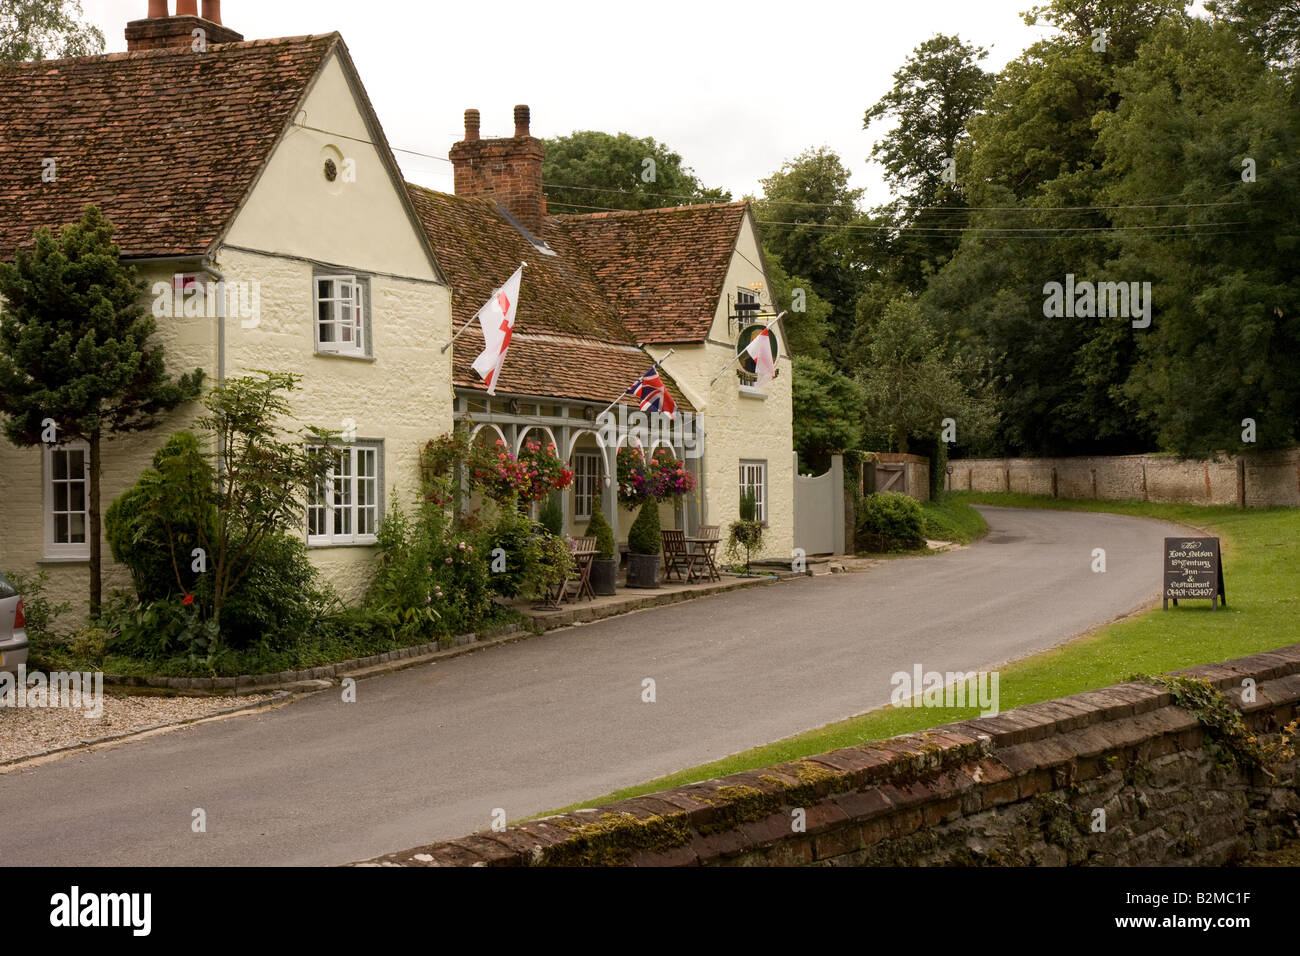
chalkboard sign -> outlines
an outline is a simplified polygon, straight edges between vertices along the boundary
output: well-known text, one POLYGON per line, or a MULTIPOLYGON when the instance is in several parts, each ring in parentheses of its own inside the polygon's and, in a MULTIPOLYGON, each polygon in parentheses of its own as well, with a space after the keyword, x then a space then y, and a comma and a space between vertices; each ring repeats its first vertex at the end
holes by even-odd
POLYGON ((1168 608, 1170 599, 1176 606, 1179 599, 1211 599, 1213 609, 1217 609, 1221 600, 1226 607, 1226 595, 1220 555, 1220 542, 1218 538, 1164 538, 1164 609, 1168 608))

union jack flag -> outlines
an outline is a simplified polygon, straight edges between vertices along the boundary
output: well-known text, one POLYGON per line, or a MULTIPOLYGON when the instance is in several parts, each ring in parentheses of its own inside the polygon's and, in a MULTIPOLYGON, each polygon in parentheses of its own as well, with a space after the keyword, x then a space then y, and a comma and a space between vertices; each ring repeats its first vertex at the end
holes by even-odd
POLYGON ((633 395, 640 400, 640 410, 652 412, 659 411, 668 416, 675 414, 675 402, 655 367, 653 367, 644 374, 627 390, 626 394, 633 395))

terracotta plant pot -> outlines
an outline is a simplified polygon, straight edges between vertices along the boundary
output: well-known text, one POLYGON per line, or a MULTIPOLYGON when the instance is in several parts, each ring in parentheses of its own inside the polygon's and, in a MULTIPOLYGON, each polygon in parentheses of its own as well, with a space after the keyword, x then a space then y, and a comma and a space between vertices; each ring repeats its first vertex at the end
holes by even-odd
POLYGON ((659 588, 660 555, 648 555, 628 553, 628 566, 626 586, 630 588, 659 588))

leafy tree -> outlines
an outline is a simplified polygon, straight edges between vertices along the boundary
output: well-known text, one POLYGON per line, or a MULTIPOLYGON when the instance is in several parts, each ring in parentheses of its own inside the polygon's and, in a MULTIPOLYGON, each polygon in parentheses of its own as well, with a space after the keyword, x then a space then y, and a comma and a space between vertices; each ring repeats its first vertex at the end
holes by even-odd
POLYGON ((1224 22, 1233 27, 1239 39, 1262 50, 1272 63, 1293 71, 1300 65, 1300 3, 1284 0, 1208 0, 1204 6, 1224 22))
POLYGON ((868 349, 869 361, 858 373, 863 393, 862 419, 864 436, 871 441, 888 443, 904 453, 910 452, 910 443, 940 434, 944 418, 955 420, 960 441, 969 442, 989 432, 996 417, 986 396, 963 385, 963 370, 960 361, 947 358, 935 332, 925 320, 916 302, 898 299, 889 305, 871 333, 868 349))
POLYGON ((938 34, 918 46, 895 74, 893 88, 865 113, 863 129, 890 118, 896 125, 873 147, 872 158, 883 165, 897 196, 915 205, 928 205, 951 190, 942 178, 946 158, 954 157, 957 145, 965 138, 967 123, 980 109, 992 87, 992 77, 977 64, 988 55, 986 49, 962 43, 959 37, 938 34))
POLYGON ((703 186, 691 168, 684 166, 682 156, 650 137, 637 138, 625 133, 612 134, 595 131, 575 131, 570 135, 544 140, 543 180, 549 210, 559 213, 588 211, 589 207, 613 209, 647 209, 667 206, 731 201, 730 192, 703 186))
POLYGON ((1134 204, 1154 195, 1197 204, 1191 216, 1185 208, 1126 209, 1117 215, 1119 225, 1144 227, 1122 235, 1110 271, 1151 280, 1156 308, 1151 330, 1140 337, 1140 357, 1130 376, 1117 387, 1137 417, 1154 428, 1161 447, 1191 456, 1281 446, 1295 442, 1300 415, 1300 274, 1295 265, 1295 224, 1300 218, 1300 204, 1288 166, 1300 146, 1300 122, 1289 83, 1269 66, 1258 47, 1243 46, 1230 26, 1196 20, 1164 24, 1121 78, 1122 104, 1103 126, 1099 141, 1116 183, 1105 194, 1115 204, 1134 204), (1242 440, 1245 418, 1256 421, 1255 442, 1242 440), (1242 172, 1246 156, 1256 164, 1253 176, 1242 172), (1189 219, 1199 224, 1193 229, 1182 228, 1189 219))
MULTIPOLYGON (((218 455, 189 446, 156 461, 158 478, 146 486, 150 492, 146 507, 155 520, 170 514, 173 526, 194 529, 205 555, 204 596, 211 602, 212 619, 219 629, 223 606, 271 539, 303 527, 308 496, 325 481, 336 451, 333 433, 312 427, 286 433, 281 422, 291 414, 287 394, 296 389, 301 376, 289 373, 263 372, 225 380, 202 399, 208 413, 196 422, 218 455), (215 505, 216 521, 205 518, 215 505)), ((183 544, 173 533, 168 541, 175 560, 188 561, 183 544)))
POLYGON ((79 223, 64 226, 57 238, 45 226, 36 231, 32 250, 18 250, 12 262, 0 262, 0 295, 5 307, 0 319, 0 412, 7 416, 3 431, 14 444, 32 446, 52 437, 59 441, 84 440, 89 444, 88 534, 90 549, 89 603, 92 614, 100 608, 102 559, 100 495, 103 439, 113 434, 153 428, 165 413, 198 396, 204 373, 199 369, 174 379, 166 373, 163 348, 151 341, 157 324, 140 302, 145 290, 134 268, 121 260, 119 247, 112 242, 113 227, 96 207, 88 205, 79 223))
POLYGON ((106 39, 98 28, 82 19, 83 13, 80 0, 7 0, 0 8, 0 62, 15 62, 102 54, 106 39))
POLYGON ((793 361, 793 427, 795 448, 802 462, 817 471, 825 469, 831 455, 857 447, 861 435, 860 418, 863 398, 861 388, 855 380, 841 373, 827 360, 797 355, 793 361))
POLYGON ((962 43, 958 37, 938 34, 919 45, 895 75, 893 88, 864 114, 864 130, 885 120, 894 120, 894 127, 874 146, 871 157, 884 167, 897 198, 878 212, 897 222, 900 230, 890 236, 893 271, 910 292, 921 291, 926 276, 952 257, 960 233, 949 231, 966 223, 961 211, 966 207, 955 159, 967 136, 967 124, 980 110, 992 88, 994 78, 978 65, 987 55, 986 49, 962 43))
POLYGON ((830 351, 838 359, 841 344, 847 342, 852 329, 853 303, 862 284, 863 253, 861 237, 843 227, 863 224, 857 204, 863 190, 849 187, 849 173, 838 155, 825 147, 808 150, 762 181, 764 195, 753 203, 755 214, 760 223, 765 253, 776 258, 790 274, 808 279, 817 293, 832 305, 830 351))
POLYGON ((829 358, 829 353, 825 344, 830 332, 831 304, 815 292, 811 281, 801 277, 788 275, 775 255, 765 255, 767 270, 772 284, 771 297, 776 311, 786 311, 787 315, 781 320, 781 331, 792 355, 814 358, 829 358))

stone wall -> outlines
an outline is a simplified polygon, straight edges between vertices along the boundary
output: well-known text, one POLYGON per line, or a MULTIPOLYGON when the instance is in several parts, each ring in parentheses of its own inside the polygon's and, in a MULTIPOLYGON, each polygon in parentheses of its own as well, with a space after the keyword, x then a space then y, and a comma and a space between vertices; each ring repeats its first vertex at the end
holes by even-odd
MULTIPOLYGON (((587 811, 568 813, 369 860, 374 865, 1221 865, 1300 835, 1300 766, 1293 753, 1271 763, 1268 773, 1231 758, 1241 750, 1219 744, 1215 734, 1164 688, 1143 682, 1124 684, 732 776, 678 788, 587 811)), ((1276 651, 1180 672, 1218 686, 1255 734, 1273 734, 1300 714, 1300 644, 1276 651), (1255 681, 1254 701, 1242 700, 1246 677, 1255 681)))
POLYGON ((1206 461, 1181 459, 1160 455, 1145 455, 1031 459, 970 459, 950 461, 949 489, 1025 493, 1068 498, 1136 499, 1155 502, 1218 505, 1242 504, 1252 507, 1300 504, 1300 448, 1206 461))

